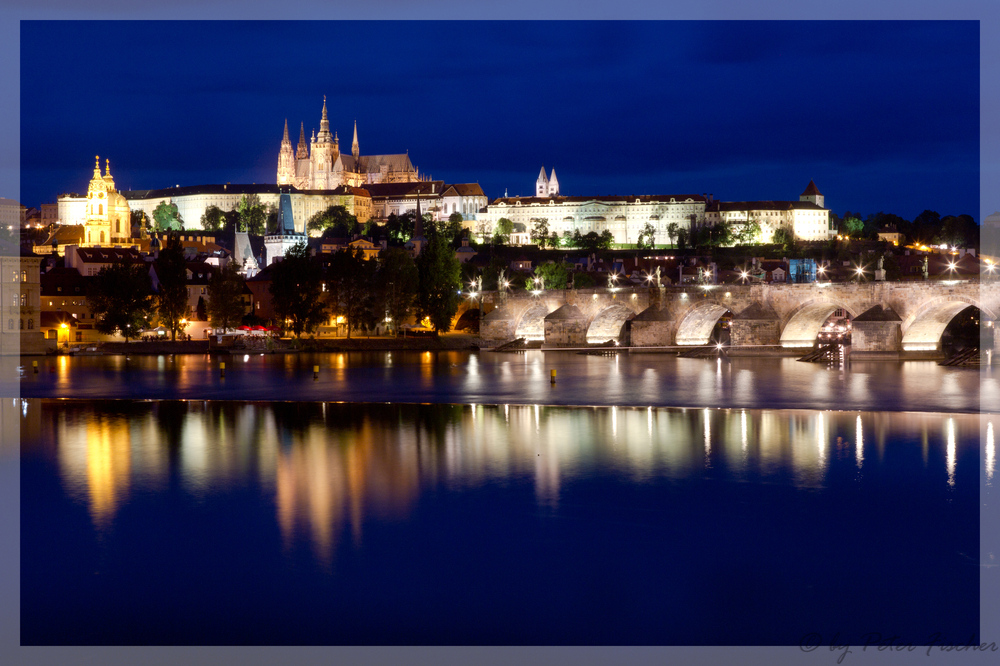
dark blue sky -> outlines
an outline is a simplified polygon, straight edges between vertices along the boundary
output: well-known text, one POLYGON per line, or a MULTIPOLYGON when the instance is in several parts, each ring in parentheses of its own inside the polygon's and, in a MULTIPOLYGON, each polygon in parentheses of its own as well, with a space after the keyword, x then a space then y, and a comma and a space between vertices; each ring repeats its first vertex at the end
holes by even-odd
POLYGON ((564 195, 712 192, 720 199, 796 199, 813 177, 833 211, 893 212, 911 219, 927 207, 942 213, 979 215, 979 25, 971 22, 23 22, 21 36, 21 193, 26 205, 53 202, 60 192, 85 190, 95 154, 110 158, 119 189, 137 189, 224 182, 274 182, 282 125, 287 116, 295 143, 300 120, 308 133, 318 126, 323 94, 327 94, 331 123, 347 151, 356 117, 362 154, 408 152, 421 171, 449 182, 479 181, 489 197, 532 193, 539 167, 556 168, 564 195))

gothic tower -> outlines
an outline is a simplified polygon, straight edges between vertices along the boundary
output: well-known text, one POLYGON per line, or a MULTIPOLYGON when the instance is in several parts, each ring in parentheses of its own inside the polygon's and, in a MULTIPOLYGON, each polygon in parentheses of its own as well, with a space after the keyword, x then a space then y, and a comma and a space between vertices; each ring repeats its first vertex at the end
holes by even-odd
POLYGON ((543 166, 542 165, 539 176, 536 182, 536 197, 543 197, 548 196, 548 180, 543 166))
POLYGON ((287 118, 284 125, 284 132, 279 151, 277 175, 277 185, 290 185, 295 183, 295 173, 294 156, 289 136, 287 118))
POLYGON ((330 132, 325 95, 324 97, 319 134, 313 140, 310 151, 310 189, 332 189, 330 178, 333 162, 336 158, 337 147, 330 132))
POLYGON ((354 126, 354 132, 353 137, 352 148, 351 152, 354 159, 356 168, 358 168, 359 156, 360 152, 357 131, 357 124, 355 119, 354 126))
POLYGON ((559 184, 556 175, 555 169, 553 167, 551 174, 551 176, 548 182, 548 196, 554 197, 559 196, 559 184))

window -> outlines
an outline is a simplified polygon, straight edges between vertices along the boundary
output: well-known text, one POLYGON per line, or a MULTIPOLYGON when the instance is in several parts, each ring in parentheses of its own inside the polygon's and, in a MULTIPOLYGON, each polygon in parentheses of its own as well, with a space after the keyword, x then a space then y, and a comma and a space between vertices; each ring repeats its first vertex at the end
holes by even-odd
POLYGON ((24 322, 23 318, 19 320, 19 326, 20 330, 23 330, 24 328, 24 322))
POLYGON ((28 327, 27 325, 28 330, 33 330, 33 319, 29 318, 28 321, 28 327))

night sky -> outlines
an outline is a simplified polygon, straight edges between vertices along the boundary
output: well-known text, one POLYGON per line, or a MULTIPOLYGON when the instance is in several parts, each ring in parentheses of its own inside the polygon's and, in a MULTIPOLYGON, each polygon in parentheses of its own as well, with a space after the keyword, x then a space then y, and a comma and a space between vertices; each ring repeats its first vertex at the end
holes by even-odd
POLYGON ((356 118, 362 154, 405 152, 422 172, 447 182, 479 182, 489 197, 532 194, 539 167, 555 168, 565 195, 711 193, 723 200, 796 199, 812 177, 835 213, 888 211, 911 219, 925 209, 979 217, 979 25, 971 22, 22 22, 21 27, 21 193, 27 206, 55 201, 60 192, 85 192, 96 154, 109 159, 119 190, 230 182, 274 183, 283 122, 287 117, 294 145, 302 121, 308 135, 318 127, 323 94, 327 95, 331 125, 348 153, 356 118))

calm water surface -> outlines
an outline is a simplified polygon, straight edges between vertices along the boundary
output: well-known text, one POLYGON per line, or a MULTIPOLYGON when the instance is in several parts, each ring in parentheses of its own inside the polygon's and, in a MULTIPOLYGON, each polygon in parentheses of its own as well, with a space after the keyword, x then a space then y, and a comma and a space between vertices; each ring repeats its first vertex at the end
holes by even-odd
POLYGON ((636 353, 608 357, 536 351, 519 354, 480 352, 413 352, 265 355, 214 357, 195 355, 161 356, 51 357, 41 359, 37 375, 28 370, 20 382, 21 397, 133 398, 385 402, 717 407, 959 412, 1000 411, 1000 382, 994 372, 939 367, 935 362, 854 362, 837 370, 788 358, 682 359, 662 354, 636 353), (550 370, 557 370, 557 385, 550 384, 550 370), (227 363, 225 377, 220 376, 219 361, 227 363), (320 365, 319 379, 313 379, 313 366, 320 365))
MULTIPOLYGON (((974 415, 877 411, 674 408, 604 406, 584 408, 509 404, 334 404, 317 402, 26 400, 16 403, 22 421, 22 643, 31 644, 797 644, 810 631, 856 643, 870 631, 925 643, 934 632, 963 642, 978 630, 978 504, 980 475, 992 486, 995 470, 993 427, 974 415), (985 456, 980 460, 980 437, 985 436, 985 456)), ((302 376, 301 361, 265 359, 262 385, 288 373, 276 386, 254 386, 249 370, 227 374, 225 388, 191 361, 137 361, 135 370, 114 369, 108 360, 54 360, 58 371, 27 379, 25 389, 43 394, 69 388, 68 394, 109 392, 121 373, 138 396, 159 391, 158 376, 180 378, 181 393, 199 385, 208 391, 271 392, 270 398, 300 398, 298 391, 420 402, 454 385, 475 386, 497 381, 514 393, 519 382, 529 399, 549 391, 548 378, 530 356, 473 362, 473 356, 438 357, 429 376, 420 360, 383 367, 348 362, 315 384, 302 376)), ((633 401, 793 401, 794 391, 767 385, 765 372, 744 360, 718 370, 714 362, 673 363, 679 375, 669 377, 662 366, 649 378, 626 357, 619 360, 585 357, 561 364, 554 398, 573 389, 573 364, 606 369, 598 379, 587 376, 588 404, 631 396, 622 385, 639 381, 633 401), (717 371, 731 389, 730 396, 712 398, 717 371)), ((876 374, 825 377, 830 402, 861 385, 876 395, 885 380, 876 374)), ((779 372, 812 391, 821 373, 782 364, 779 372)), ((963 374, 941 375, 943 384, 967 385, 963 374)), ((957 395, 948 398, 957 412, 968 407, 957 395)), ((886 373, 915 383, 903 368, 886 373)))

